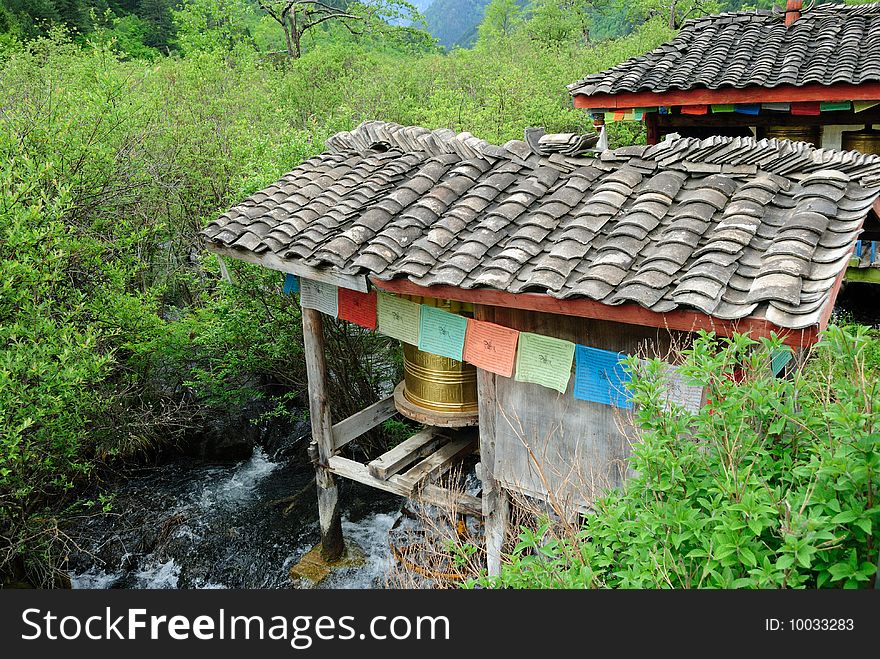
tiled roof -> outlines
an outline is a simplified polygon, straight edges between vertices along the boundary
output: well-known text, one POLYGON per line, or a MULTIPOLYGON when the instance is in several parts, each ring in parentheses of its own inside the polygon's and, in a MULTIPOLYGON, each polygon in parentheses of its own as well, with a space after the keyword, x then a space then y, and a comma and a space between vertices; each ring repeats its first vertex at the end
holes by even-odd
POLYGON ((880 4, 852 6, 836 5, 819 5, 805 12, 789 27, 784 26, 784 13, 765 11, 726 13, 687 21, 675 39, 642 56, 630 59, 608 70, 590 75, 567 87, 572 95, 647 91, 658 92, 704 88, 763 86, 850 83, 880 82, 880 4))
POLYGON ((589 156, 569 156, 551 151, 578 143, 576 136, 545 138, 532 132, 528 139, 550 153, 537 156, 527 142, 513 141, 498 147, 469 135, 372 122, 328 139, 329 151, 306 161, 275 184, 236 205, 202 232, 210 245, 290 260, 343 274, 370 274, 384 280, 405 277, 422 286, 441 284, 465 288, 487 287, 510 292, 543 292, 557 298, 587 297, 612 306, 632 301, 659 313, 687 307, 727 320, 764 313, 770 323, 797 329, 815 324, 829 301, 834 280, 845 267, 865 216, 880 193, 880 157, 817 149, 805 143, 747 138, 680 139, 651 146, 632 146, 589 156))

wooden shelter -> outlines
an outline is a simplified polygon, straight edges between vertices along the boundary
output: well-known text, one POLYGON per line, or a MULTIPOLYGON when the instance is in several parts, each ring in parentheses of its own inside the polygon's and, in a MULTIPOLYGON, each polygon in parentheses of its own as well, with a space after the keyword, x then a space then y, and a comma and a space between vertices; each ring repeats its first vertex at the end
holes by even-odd
MULTIPOLYGON (((202 232, 210 251, 341 289, 456 301, 473 304, 474 320, 628 355, 648 345, 662 355, 674 341, 685 342, 697 329, 764 337, 774 332, 792 346, 810 346, 827 323, 856 238, 880 193, 880 156, 852 156, 800 144, 740 138, 685 139, 594 153, 595 138, 530 131, 526 140, 495 146, 466 133, 370 122, 330 138, 327 151, 301 164, 275 184, 236 205, 202 232)), ((574 377, 559 391, 515 377, 477 368, 478 436, 443 430, 443 414, 425 412, 426 430, 368 465, 342 456, 347 444, 397 411, 414 415, 390 397, 344 420, 332 420, 323 347, 322 314, 303 300, 303 325, 324 555, 331 561, 342 552, 336 478, 349 478, 383 490, 442 504, 454 498, 462 511, 484 515, 490 573, 498 573, 509 491, 537 497, 563 496, 588 500, 595 492, 565 490, 575 473, 600 489, 622 482, 629 442, 616 407, 574 396, 574 377), (483 493, 478 497, 447 492, 435 480, 458 459, 478 450, 483 493)), ((324 309, 336 312, 332 298, 324 309)))
MULTIPOLYGON (((685 137, 748 136, 808 141, 822 148, 880 154, 880 126, 880 4, 853 5, 819 4, 804 10, 802 0, 788 0, 785 10, 759 10, 725 13, 688 20, 676 38, 645 54, 586 77, 568 86, 576 107, 588 110, 598 127, 615 118, 644 120, 647 128, 647 142, 652 145, 672 132, 685 137)), ((878 247, 880 224, 867 222, 846 279, 854 281, 880 282, 878 247)))

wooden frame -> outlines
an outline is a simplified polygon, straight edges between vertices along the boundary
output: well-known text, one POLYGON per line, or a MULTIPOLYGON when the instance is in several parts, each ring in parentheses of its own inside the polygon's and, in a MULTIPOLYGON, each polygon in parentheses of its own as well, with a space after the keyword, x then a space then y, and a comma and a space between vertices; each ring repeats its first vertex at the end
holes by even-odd
POLYGON ((292 274, 316 281, 344 287, 364 293, 368 292, 366 276, 362 275, 347 275, 324 269, 315 268, 295 261, 283 259, 270 252, 256 254, 250 251, 217 246, 213 244, 208 244, 206 249, 219 256, 240 260, 274 270, 292 274))
POLYGON ((673 90, 659 93, 649 91, 594 94, 590 95, 574 94, 574 108, 627 109, 641 107, 672 106, 718 104, 824 101, 880 100, 880 83, 846 84, 841 83, 833 85, 809 84, 800 86, 784 85, 773 87, 752 86, 740 88, 673 90))
POLYGON ((384 281, 371 276, 370 281, 378 288, 388 292, 453 300, 485 305, 507 307, 619 322, 687 332, 711 331, 721 336, 730 336, 736 333, 747 333, 753 338, 770 337, 771 333, 778 335, 785 344, 797 347, 809 346, 816 342, 819 332, 826 327, 833 305, 828 303, 824 321, 810 327, 798 330, 782 328, 761 317, 752 316, 736 320, 723 320, 695 311, 677 310, 665 313, 653 312, 636 304, 609 305, 583 298, 560 300, 545 294, 526 293, 514 294, 492 289, 463 289, 451 286, 440 286, 423 287, 404 279, 384 281))

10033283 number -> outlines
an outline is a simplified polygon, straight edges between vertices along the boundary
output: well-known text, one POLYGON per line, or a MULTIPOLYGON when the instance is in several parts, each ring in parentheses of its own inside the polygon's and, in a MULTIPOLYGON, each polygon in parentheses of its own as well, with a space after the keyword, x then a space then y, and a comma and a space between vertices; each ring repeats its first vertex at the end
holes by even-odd
POLYGON ((850 618, 831 619, 823 618, 793 618, 788 621, 790 631, 850 631, 854 630, 854 620, 850 618))

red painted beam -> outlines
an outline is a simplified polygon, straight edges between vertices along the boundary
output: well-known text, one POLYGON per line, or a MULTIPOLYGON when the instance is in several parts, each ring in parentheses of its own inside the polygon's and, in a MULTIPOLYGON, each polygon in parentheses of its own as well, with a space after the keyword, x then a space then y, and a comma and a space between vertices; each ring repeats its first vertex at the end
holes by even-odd
POLYGON ((659 93, 650 91, 592 95, 576 94, 574 98, 574 108, 616 108, 625 109, 641 107, 774 102, 873 100, 880 100, 880 83, 848 84, 841 83, 833 85, 811 84, 800 86, 787 85, 775 87, 752 86, 741 88, 673 90, 659 93))
POLYGON ((437 298, 595 319, 673 330, 692 332, 703 330, 715 332, 718 336, 730 336, 734 333, 748 333, 752 338, 769 337, 773 331, 788 345, 799 347, 811 346, 818 339, 819 325, 799 330, 790 330, 776 326, 763 318, 749 317, 732 321, 712 317, 696 311, 678 310, 665 313, 656 313, 636 304, 608 305, 585 298, 560 300, 545 294, 525 293, 517 294, 491 289, 465 289, 444 285, 425 287, 417 285, 406 279, 398 279, 386 281, 371 277, 371 281, 376 288, 392 293, 437 298))

